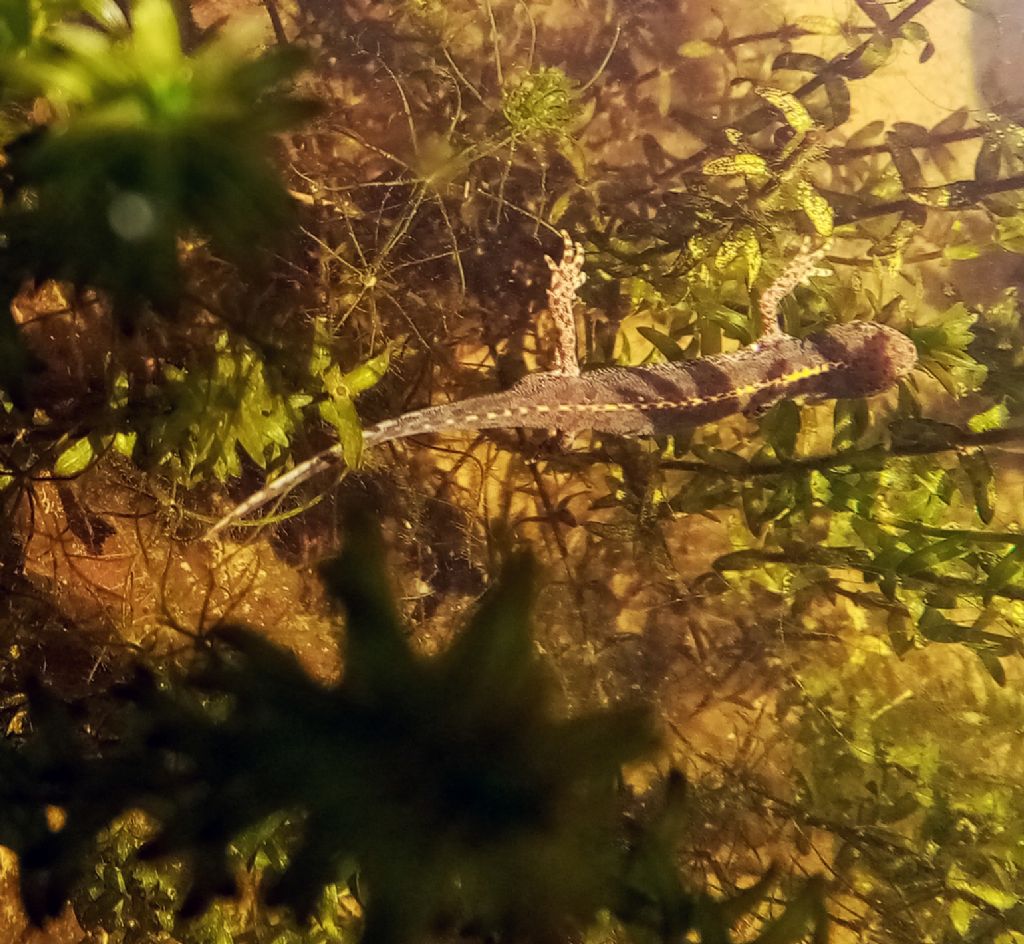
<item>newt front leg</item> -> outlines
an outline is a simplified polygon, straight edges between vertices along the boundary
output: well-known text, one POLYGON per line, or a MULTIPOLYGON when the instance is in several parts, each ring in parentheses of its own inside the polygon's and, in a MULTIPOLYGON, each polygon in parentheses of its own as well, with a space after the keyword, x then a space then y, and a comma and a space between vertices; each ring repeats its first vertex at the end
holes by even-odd
POLYGON ((586 282, 586 275, 583 271, 584 251, 580 244, 574 242, 568 232, 563 230, 562 235, 564 248, 561 260, 557 264, 549 255, 544 257, 551 272, 550 283, 547 293, 549 311, 554 321, 556 333, 556 345, 554 355, 555 373, 578 377, 581 371, 578 356, 578 340, 574 309, 577 291, 586 282))

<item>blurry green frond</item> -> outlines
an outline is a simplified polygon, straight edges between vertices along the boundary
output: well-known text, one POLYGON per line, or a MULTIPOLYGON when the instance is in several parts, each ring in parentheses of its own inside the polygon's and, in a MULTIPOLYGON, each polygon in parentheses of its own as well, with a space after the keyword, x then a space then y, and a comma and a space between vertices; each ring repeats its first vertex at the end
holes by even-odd
POLYGON ((254 250, 291 223, 291 202, 270 160, 270 136, 309 115, 311 105, 280 90, 302 65, 304 57, 294 49, 276 48, 253 58, 245 34, 229 29, 192 56, 182 54, 176 22, 168 0, 140 0, 133 9, 131 34, 110 34, 72 23, 53 28, 50 41, 5 64, 8 81, 27 96, 46 96, 58 111, 57 120, 12 142, 6 152, 5 208, 0 218, 4 267, 21 278, 58 278, 109 290, 122 317, 130 319, 136 307, 146 301, 164 309, 172 309, 180 293, 179 240, 197 235, 209 237, 217 251, 240 263, 254 262, 254 250))
POLYGON ((0 61, 9 62, 12 57, 23 55, 52 34, 58 25, 74 17, 88 16, 99 25, 112 31, 126 29, 127 21, 123 12, 114 0, 3 0, 0 4, 0 61))

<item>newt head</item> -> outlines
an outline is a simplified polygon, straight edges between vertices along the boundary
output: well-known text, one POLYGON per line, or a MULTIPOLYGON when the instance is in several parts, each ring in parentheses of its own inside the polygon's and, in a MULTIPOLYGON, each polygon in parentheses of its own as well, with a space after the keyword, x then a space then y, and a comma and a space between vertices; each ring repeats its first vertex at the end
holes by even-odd
POLYGON ((838 398, 854 398, 874 395, 889 389, 916 366, 918 358, 914 342, 904 334, 886 325, 873 322, 853 322, 848 324, 831 326, 806 338, 805 343, 814 346, 821 354, 839 367, 826 375, 829 386, 828 396, 838 398))

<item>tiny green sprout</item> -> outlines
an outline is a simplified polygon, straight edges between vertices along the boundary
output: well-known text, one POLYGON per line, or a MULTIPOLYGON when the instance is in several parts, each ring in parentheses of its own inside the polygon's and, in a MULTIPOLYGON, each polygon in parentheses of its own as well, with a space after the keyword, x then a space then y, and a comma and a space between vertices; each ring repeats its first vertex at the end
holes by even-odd
POLYGON ((563 136, 567 134, 572 123, 579 117, 580 111, 577 92, 571 80, 559 68, 548 67, 524 74, 517 84, 503 88, 502 110, 516 137, 528 138, 546 134, 563 136))

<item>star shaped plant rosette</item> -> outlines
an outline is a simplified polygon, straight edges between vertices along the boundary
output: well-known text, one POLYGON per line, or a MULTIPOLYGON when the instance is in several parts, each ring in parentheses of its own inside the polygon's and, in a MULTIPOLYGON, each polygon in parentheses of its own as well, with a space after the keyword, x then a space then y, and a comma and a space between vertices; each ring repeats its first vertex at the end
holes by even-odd
POLYGON ((339 685, 324 689, 270 644, 242 629, 225 629, 218 634, 234 652, 213 662, 201 682, 229 702, 228 715, 211 727, 195 765, 215 781, 200 803, 183 802, 154 845, 160 851, 190 847, 220 831, 224 841, 239 828, 284 807, 303 811, 303 835, 286 870, 269 889, 268 898, 305 916, 346 865, 357 867, 360 887, 366 889, 364 941, 411 941, 457 914, 491 928, 546 933, 589 918, 608 897, 619 865, 617 777, 622 764, 654 745, 645 711, 620 710, 568 720, 558 715, 554 681, 534 655, 528 612, 533 568, 526 558, 513 558, 452 647, 429 660, 415 653, 388 591, 380 542, 373 531, 358 530, 345 553, 323 569, 326 586, 346 612, 344 675, 339 685))
POLYGON ((267 902, 288 906, 301 918, 315 911, 325 887, 346 880, 357 884, 365 915, 362 940, 390 944, 418 940, 436 928, 475 926, 538 938, 585 925, 617 895, 626 849, 621 837, 621 764, 648 753, 656 745, 648 714, 640 709, 618 709, 567 719, 558 704, 557 684, 534 653, 529 616, 533 568, 527 557, 513 556, 456 641, 442 654, 428 658, 414 651, 388 587, 380 538, 373 529, 357 525, 343 554, 322 569, 328 590, 346 612, 342 680, 328 687, 310 677, 292 654, 241 626, 217 630, 209 650, 178 684, 143 672, 123 690, 125 734, 103 758, 66 732, 59 760, 51 749, 20 759, 30 781, 47 783, 46 800, 65 811, 62 829, 7 830, 3 841, 20 852, 23 896, 36 921, 58 913, 88 862, 87 852, 97 831, 126 809, 144 809, 156 828, 140 857, 175 857, 190 864, 191 886, 178 915, 200 914, 214 896, 233 892, 231 845, 240 834, 287 810, 299 827, 286 869, 265 883, 267 902), (60 772, 76 771, 73 790, 60 772))

